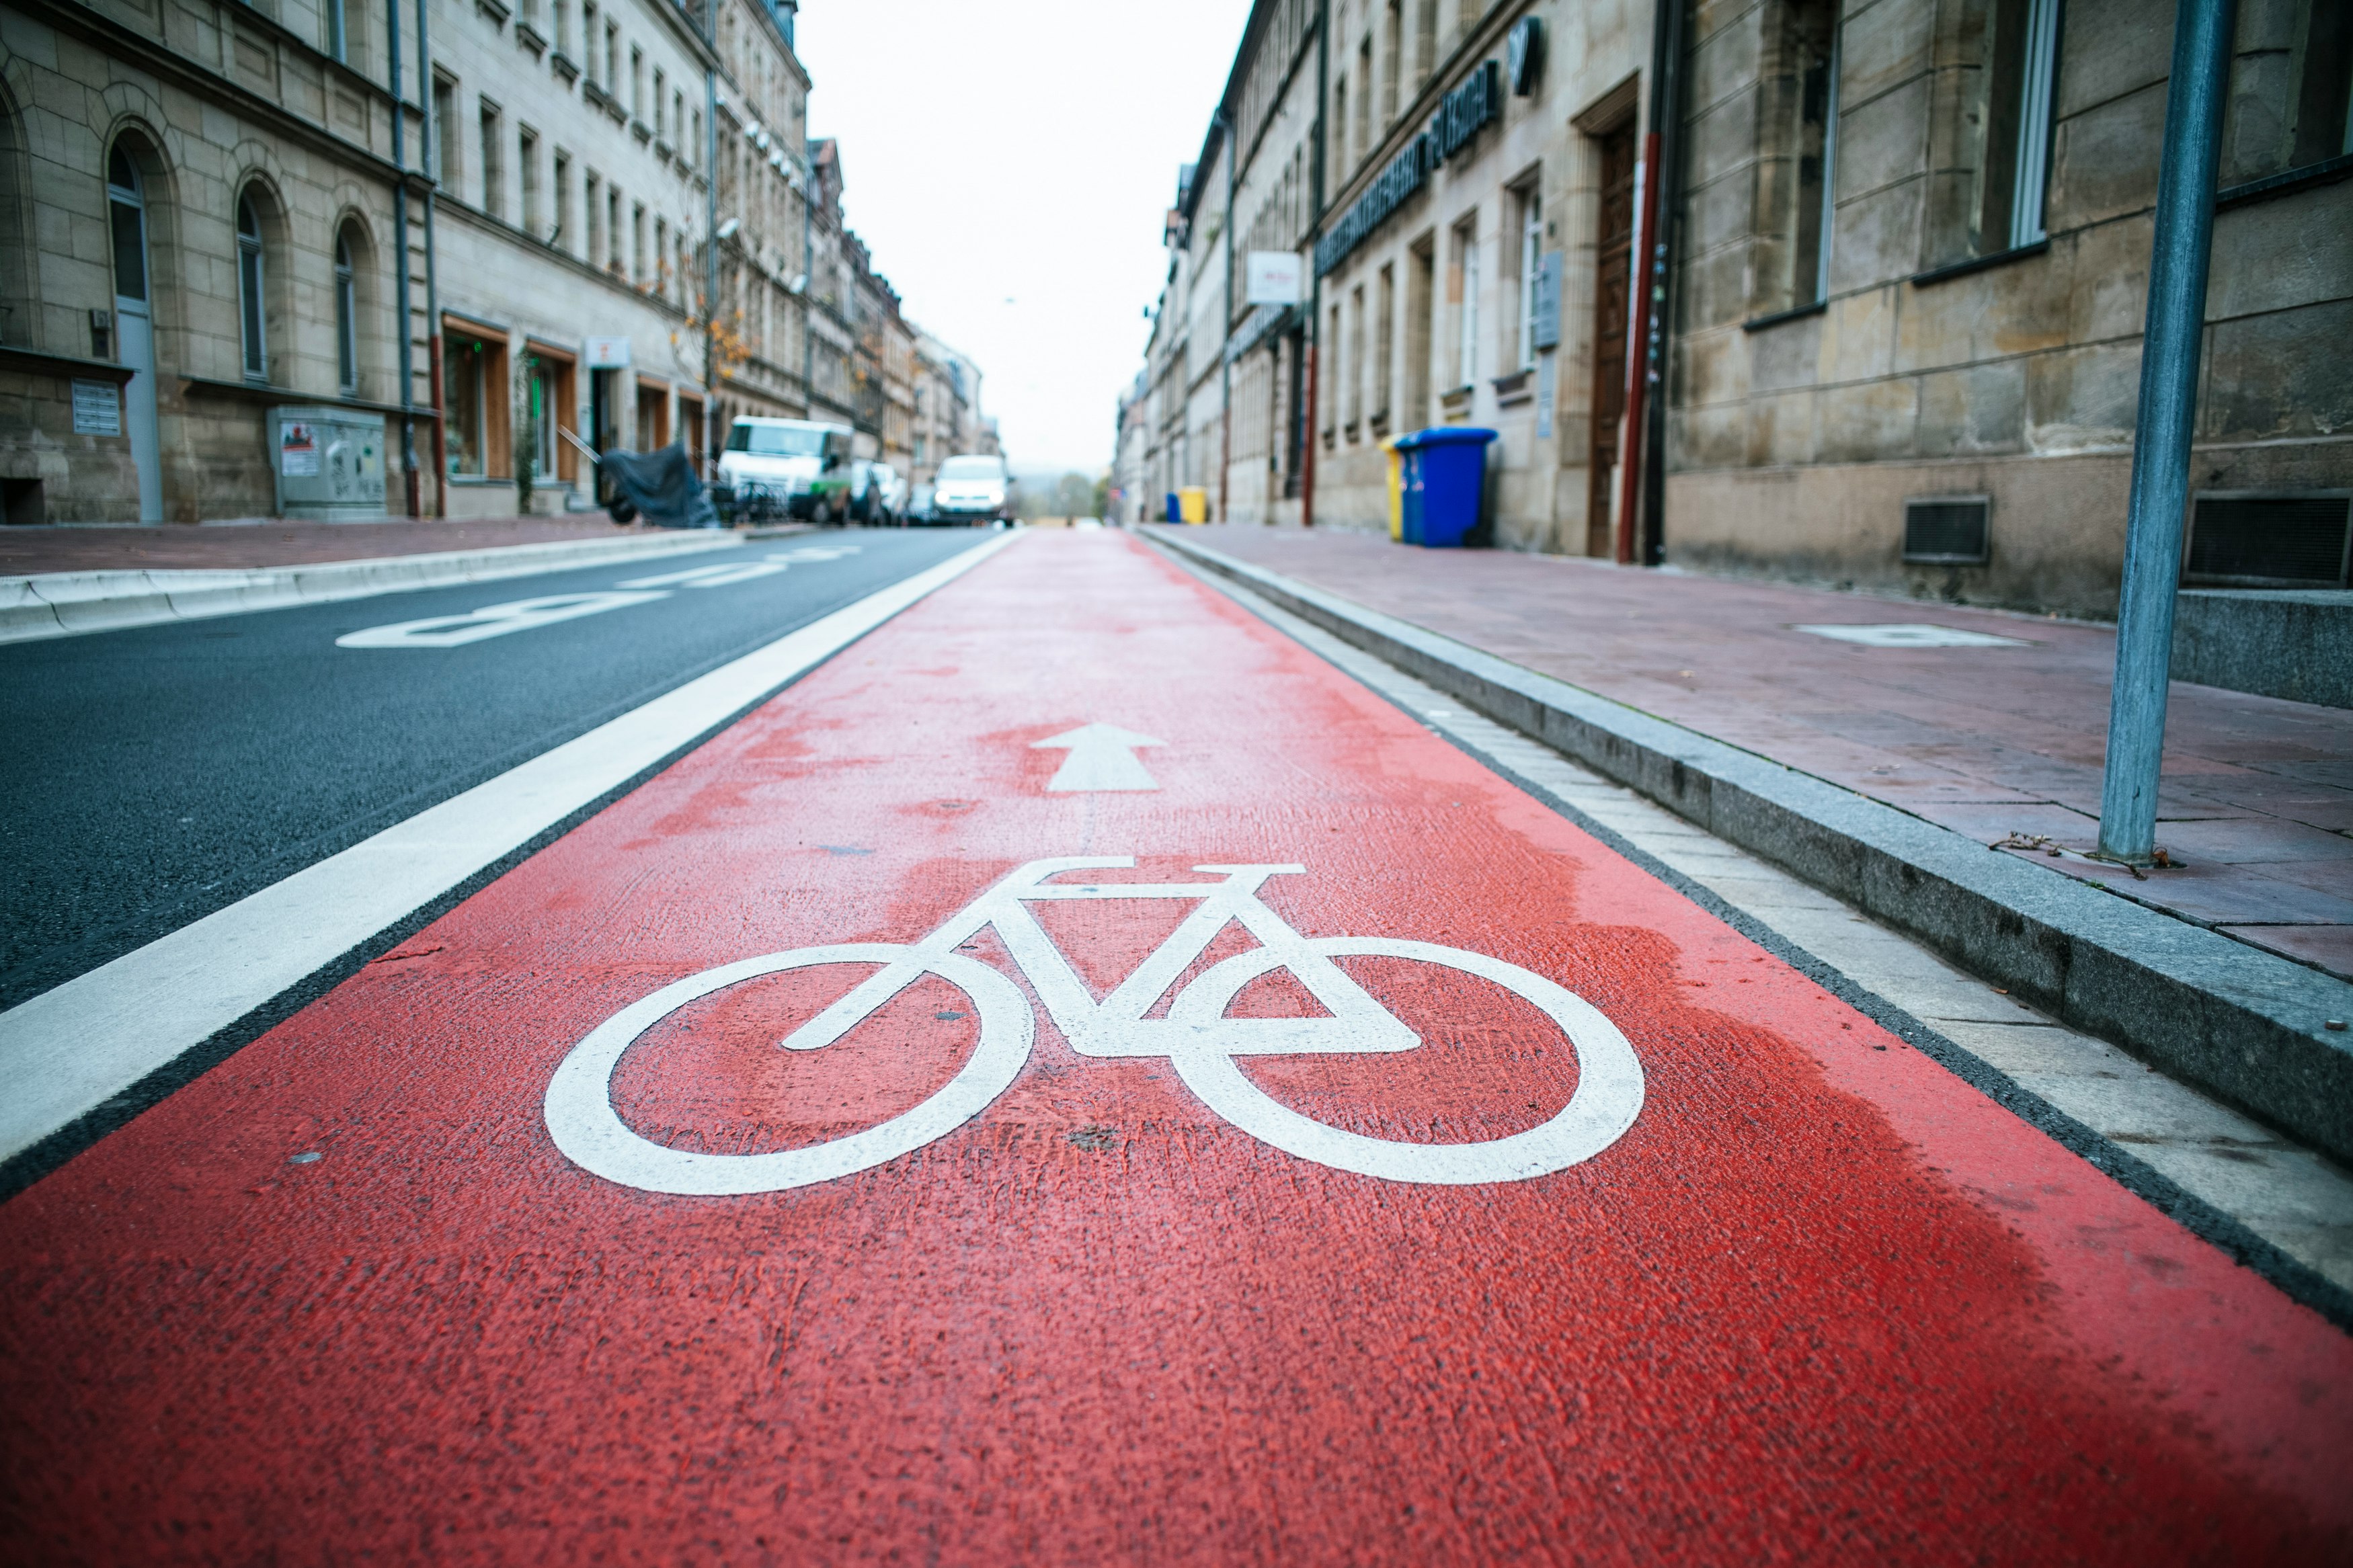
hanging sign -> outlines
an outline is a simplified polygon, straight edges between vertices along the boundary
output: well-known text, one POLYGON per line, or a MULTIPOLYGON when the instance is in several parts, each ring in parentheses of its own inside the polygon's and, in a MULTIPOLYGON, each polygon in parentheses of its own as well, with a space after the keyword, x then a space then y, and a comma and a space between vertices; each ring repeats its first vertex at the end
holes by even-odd
POLYGON ((1282 306, 1298 303, 1302 298, 1303 279, 1303 258, 1293 251, 1250 251, 1245 258, 1245 302, 1249 304, 1282 306))

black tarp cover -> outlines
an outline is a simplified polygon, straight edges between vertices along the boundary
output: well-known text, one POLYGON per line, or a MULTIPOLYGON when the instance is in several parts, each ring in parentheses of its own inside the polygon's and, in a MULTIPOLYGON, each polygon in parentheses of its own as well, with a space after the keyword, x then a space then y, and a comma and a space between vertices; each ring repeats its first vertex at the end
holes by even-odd
POLYGON ((607 450, 601 458, 602 468, 619 494, 634 506, 639 517, 656 526, 683 528, 716 528, 722 526, 713 503, 693 469, 681 443, 649 453, 607 450))

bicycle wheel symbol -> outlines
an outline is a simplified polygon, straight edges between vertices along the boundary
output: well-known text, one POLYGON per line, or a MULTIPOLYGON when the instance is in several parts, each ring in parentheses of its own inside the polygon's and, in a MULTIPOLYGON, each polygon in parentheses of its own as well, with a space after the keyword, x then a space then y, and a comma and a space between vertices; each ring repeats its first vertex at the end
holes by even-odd
POLYGON ((801 1186, 864 1171, 939 1138, 978 1114, 1018 1076, 1034 1043, 1035 1019, 1027 999, 1004 973, 955 950, 991 927, 1079 1055, 1166 1057, 1198 1099, 1236 1125, 1294 1156, 1361 1174, 1406 1183, 1455 1184, 1525 1180, 1563 1170, 1604 1150, 1630 1128, 1644 1103, 1644 1076, 1631 1047, 1609 1019, 1563 986, 1520 966, 1477 953, 1406 939, 1303 937, 1256 897, 1267 877, 1302 870, 1296 866, 1201 866, 1225 879, 1208 883, 1067 885, 1048 880, 1067 871, 1133 865, 1125 858, 1041 859, 1022 868, 917 943, 817 946, 739 961, 680 980, 617 1014, 572 1047, 548 1086, 543 1112, 555 1145, 576 1164, 608 1180, 644 1190, 688 1195, 738 1195, 801 1186), (792 970, 839 963, 875 963, 876 972, 779 1043, 804 1051, 829 1046, 925 974, 939 976, 968 995, 981 1022, 976 1049, 948 1083, 915 1108, 868 1130, 803 1149, 728 1156, 666 1148, 631 1131, 611 1104, 611 1079, 624 1054, 649 1030, 682 1006, 732 984, 792 970), (1434 964, 1488 981, 1530 1004, 1559 1028, 1576 1052, 1579 1077, 1567 1106, 1541 1125, 1504 1138, 1457 1144, 1425 1144, 1376 1138, 1333 1127, 1286 1107, 1250 1080, 1236 1062, 1240 1056, 1398 1052, 1422 1042, 1332 961, 1357 955, 1434 964), (1099 1003, 1087 992, 1028 908, 1032 901, 1132 899, 1191 899, 1200 905, 1117 989, 1099 1003), (1291 972, 1327 1011, 1314 1018, 1226 1018, 1225 1011, 1244 986, 1278 967, 1291 972), (1177 991, 1164 1019, 1145 1015, 1229 922, 1240 922, 1261 945, 1213 965, 1177 991))

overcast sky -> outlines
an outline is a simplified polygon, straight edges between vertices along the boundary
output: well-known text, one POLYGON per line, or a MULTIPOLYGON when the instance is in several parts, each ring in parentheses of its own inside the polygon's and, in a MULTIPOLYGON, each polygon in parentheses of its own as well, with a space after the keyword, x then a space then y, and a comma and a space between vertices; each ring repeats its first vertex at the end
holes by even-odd
POLYGON ((1159 235, 1180 163, 1197 157, 1250 7, 1241 0, 803 0, 796 47, 812 78, 810 134, 841 139, 847 216, 915 322, 975 359, 983 372, 985 410, 999 418, 1007 454, 1017 468, 1101 468, 1112 457, 1116 395, 1138 370, 1148 325, 1141 312, 1157 295, 1166 263, 1159 235))

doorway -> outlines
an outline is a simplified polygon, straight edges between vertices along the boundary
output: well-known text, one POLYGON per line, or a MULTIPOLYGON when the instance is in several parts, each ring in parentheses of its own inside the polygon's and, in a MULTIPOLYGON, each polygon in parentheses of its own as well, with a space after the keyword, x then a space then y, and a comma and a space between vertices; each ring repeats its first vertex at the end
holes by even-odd
POLYGON ((125 423, 136 474, 140 522, 163 521, 151 282, 143 184, 138 168, 120 141, 109 153, 108 195, 114 273, 114 305, 118 361, 132 374, 123 389, 125 423))
MULTIPOLYGON (((591 370, 590 447, 600 456, 617 445, 617 371, 608 367, 591 370)), ((610 502, 614 493, 607 483, 601 461, 597 467, 594 494, 599 504, 610 502)))
POLYGON ((1620 425, 1625 407, 1636 148, 1635 124, 1631 119, 1596 138, 1599 166, 1597 252, 1594 375, 1589 428, 1587 554, 1597 557, 1614 556, 1612 504, 1620 444, 1620 425))

